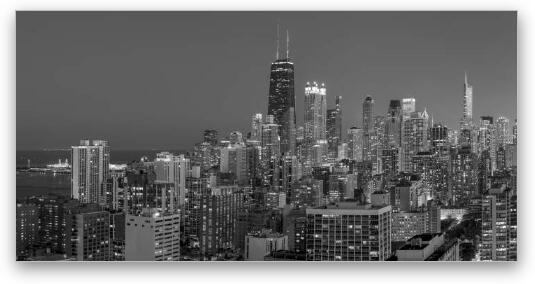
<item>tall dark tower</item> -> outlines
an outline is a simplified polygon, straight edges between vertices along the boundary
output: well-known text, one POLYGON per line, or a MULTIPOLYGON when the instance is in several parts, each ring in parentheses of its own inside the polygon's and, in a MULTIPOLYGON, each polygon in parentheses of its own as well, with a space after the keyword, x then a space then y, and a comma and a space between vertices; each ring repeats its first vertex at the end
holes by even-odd
POLYGON ((401 143, 402 115, 402 108, 400 100, 391 100, 389 106, 388 111, 386 117, 387 118, 385 127, 386 129, 386 133, 388 145, 394 147, 400 147, 401 143))
POLYGON ((276 60, 271 64, 269 93, 268 104, 268 115, 273 115, 276 123, 280 125, 280 145, 281 153, 295 153, 295 138, 296 124, 295 103, 294 80, 294 65, 289 56, 289 35, 287 30, 286 49, 286 56, 280 59, 279 52, 279 30, 277 26, 277 45, 276 60))

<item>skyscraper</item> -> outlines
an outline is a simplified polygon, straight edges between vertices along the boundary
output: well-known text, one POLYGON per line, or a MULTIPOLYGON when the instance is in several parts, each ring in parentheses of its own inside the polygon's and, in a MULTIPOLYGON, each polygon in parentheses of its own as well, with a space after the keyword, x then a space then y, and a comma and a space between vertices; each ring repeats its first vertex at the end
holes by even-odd
POLYGON ((217 145, 218 141, 218 134, 217 130, 211 129, 206 129, 204 132, 203 138, 203 142, 206 142, 213 146, 217 145))
POLYGON ((387 142, 389 146, 398 147, 401 145, 401 132, 402 118, 403 112, 402 114, 401 100, 391 100, 389 105, 388 112, 387 112, 385 125, 386 135, 387 142))
POLYGON ((468 83, 467 74, 465 71, 464 93, 463 98, 463 116, 461 120, 461 130, 464 129, 470 129, 472 125, 473 97, 473 86, 468 83))
POLYGON ((363 137, 363 130, 360 128, 355 127, 351 127, 348 131, 348 159, 353 160, 359 162, 361 162, 363 157, 362 153, 363 137))
POLYGON ((305 111, 304 124, 305 132, 304 137, 307 150, 307 160, 313 164, 317 164, 317 163, 325 160, 327 154, 326 149, 327 144, 326 141, 326 118, 327 113, 326 106, 326 90, 324 82, 319 86, 315 81, 311 85, 308 81, 305 88, 305 106, 304 113, 305 111))
POLYGON ((338 147, 342 140, 342 118, 341 101, 342 97, 337 95, 336 100, 336 108, 327 110, 327 132, 328 150, 329 158, 335 159, 338 155, 338 147))
POLYGON ((503 147, 507 144, 510 144, 512 141, 510 134, 510 122, 508 118, 501 116, 496 121, 496 146, 497 148, 501 146, 503 147))
POLYGON ((416 105, 415 98, 406 98, 402 99, 402 120, 404 121, 410 118, 411 114, 411 113, 416 111, 416 105))
POLYGON ((154 162, 154 168, 156 175, 156 180, 157 182, 174 184, 173 190, 169 197, 168 201, 170 210, 174 211, 179 208, 182 208, 185 202, 185 193, 186 189, 185 184, 186 176, 190 169, 190 160, 185 158, 184 155, 174 155, 168 152, 157 153, 156 159, 154 162))
POLYGON ((295 106, 294 79, 294 65, 289 56, 289 36, 287 31, 286 57, 280 58, 279 54, 279 33, 277 29, 277 47, 276 60, 271 64, 269 93, 268 102, 268 115, 274 115, 275 123, 280 125, 281 149, 281 153, 291 152, 295 152, 295 125, 296 121, 295 106))
POLYGON ((261 131, 262 131, 261 127, 263 122, 263 118, 262 113, 257 113, 252 116, 251 132, 250 139, 253 140, 261 141, 261 131))
POLYGON ((371 159, 371 145, 370 140, 373 133, 374 127, 373 113, 374 115, 374 101, 370 95, 367 95, 363 103, 363 160, 367 161, 371 159))
POLYGON ((411 171, 411 163, 412 157, 421 151, 427 150, 428 146, 428 115, 426 111, 423 112, 413 112, 410 118, 404 121, 403 128, 403 141, 405 142, 402 147, 401 170, 404 171, 411 171))
POLYGON ((107 141, 99 140, 85 140, 81 140, 79 146, 71 146, 72 173, 71 186, 71 197, 79 200, 83 203, 96 203, 104 205, 106 202, 106 184, 109 173, 110 151, 107 141))

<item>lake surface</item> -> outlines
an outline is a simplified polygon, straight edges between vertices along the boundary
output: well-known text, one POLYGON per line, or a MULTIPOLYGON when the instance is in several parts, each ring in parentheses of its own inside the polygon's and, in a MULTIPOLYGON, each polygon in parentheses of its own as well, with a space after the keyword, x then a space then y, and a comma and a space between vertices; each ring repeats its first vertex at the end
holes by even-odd
MULTIPOLYGON (((16 199, 23 199, 30 196, 52 193, 69 196, 70 192, 70 182, 71 176, 67 174, 38 173, 34 172, 16 172, 16 199)), ((16 156, 16 167, 24 167, 28 166, 28 159, 31 167, 46 167, 47 164, 57 163, 60 158, 63 161, 70 158, 71 153, 70 150, 50 150, 48 151, 37 150, 33 151, 17 151, 16 156)), ((118 164, 125 164, 139 159, 145 155, 150 160, 155 159, 157 153, 165 150, 112 150, 110 154, 111 163, 118 164)), ((186 152, 181 150, 167 150, 177 154, 186 152)))

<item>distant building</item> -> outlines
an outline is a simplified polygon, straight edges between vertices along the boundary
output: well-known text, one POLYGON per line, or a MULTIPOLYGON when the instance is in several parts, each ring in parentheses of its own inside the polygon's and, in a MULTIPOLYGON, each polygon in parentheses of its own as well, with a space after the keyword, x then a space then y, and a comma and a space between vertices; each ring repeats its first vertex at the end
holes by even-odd
POLYGON ((339 147, 342 142, 342 116, 341 101, 342 97, 337 95, 336 100, 336 108, 327 110, 327 122, 326 129, 327 133, 328 149, 329 158, 333 160, 338 158, 339 155, 338 150, 339 147))
POLYGON ((371 145, 371 137, 374 131, 374 102, 373 98, 369 95, 367 95, 363 103, 363 145, 363 161, 367 161, 371 159, 372 152, 371 145))
POLYGON ((304 138, 306 146, 307 156, 306 160, 313 166, 318 165, 327 160, 327 152, 328 148, 327 141, 327 129, 326 125, 327 121, 327 92, 324 82, 320 85, 314 81, 311 85, 308 81, 305 88, 305 97, 304 138))

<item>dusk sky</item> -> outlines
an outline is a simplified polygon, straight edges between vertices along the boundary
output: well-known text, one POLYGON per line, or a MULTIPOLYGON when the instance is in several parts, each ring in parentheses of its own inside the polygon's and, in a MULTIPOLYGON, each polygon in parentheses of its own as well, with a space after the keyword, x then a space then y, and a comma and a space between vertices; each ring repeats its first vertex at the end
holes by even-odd
POLYGON ((469 81, 474 87, 474 121, 479 122, 480 115, 507 116, 513 123, 516 116, 517 41, 516 12, 17 12, 16 62, 17 90, 16 96, 17 150, 52 148, 66 148, 84 138, 109 140, 112 149, 178 149, 191 150, 194 144, 201 141, 203 129, 217 129, 222 137, 234 130, 249 133, 252 113, 267 113, 270 63, 275 59, 277 22, 290 33, 290 56, 295 64, 295 85, 298 125, 303 121, 304 86, 307 81, 326 82, 329 109, 333 107, 335 96, 342 95, 343 129, 362 125, 362 103, 367 93, 375 99, 375 115, 385 115, 390 98, 416 97, 417 110, 426 109, 436 122, 442 121, 457 130, 462 113, 464 72, 468 72, 469 81))

